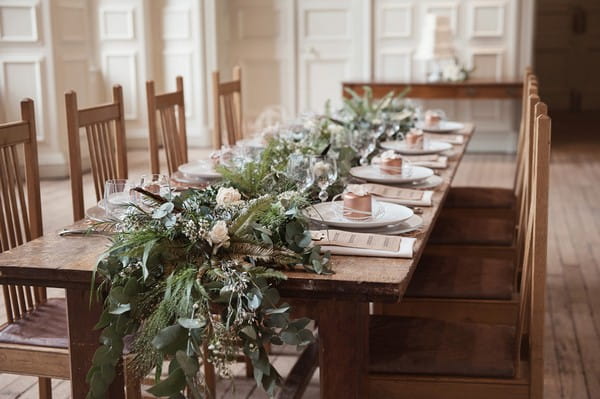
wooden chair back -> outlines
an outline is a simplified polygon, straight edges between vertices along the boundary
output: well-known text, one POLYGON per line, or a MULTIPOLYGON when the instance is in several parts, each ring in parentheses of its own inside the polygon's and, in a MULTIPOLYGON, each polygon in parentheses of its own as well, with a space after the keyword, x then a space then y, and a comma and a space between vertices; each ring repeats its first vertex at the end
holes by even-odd
POLYGON ((176 91, 160 94, 155 94, 155 85, 154 81, 147 81, 146 85, 148 116, 150 160, 151 173, 156 174, 160 173, 158 141, 157 112, 160 118, 162 137, 166 155, 169 175, 173 174, 177 170, 180 165, 188 162, 188 154, 184 99, 183 78, 179 75, 176 79, 176 91))
MULTIPOLYGON (((528 89, 528 97, 526 109, 526 116, 524 132, 524 142, 523 142, 521 163, 519 171, 521 175, 516 199, 517 213, 516 233, 517 265, 521 265, 523 261, 523 250, 526 231, 525 227, 529 221, 530 204, 532 197, 531 187, 533 178, 533 153, 536 143, 533 136, 536 118, 535 109, 540 100, 538 93, 537 85, 530 81, 528 89)), ((516 273, 520 272, 520 267, 516 267, 516 273)))
POLYGON ((524 254, 522 264, 520 298, 514 354, 518 367, 522 352, 528 353, 532 391, 539 394, 531 397, 541 397, 540 393, 543 385, 543 348, 544 326, 544 306, 546 275, 549 177, 551 124, 546 105, 540 102, 535 107, 535 115, 531 169, 531 199, 528 205, 529 209, 525 231, 524 254), (525 344, 526 350, 522 350, 525 344))
POLYGON ((213 96, 214 114, 213 147, 219 150, 224 143, 233 146, 239 140, 243 138, 243 127, 242 103, 241 80, 241 69, 238 65, 233 68, 233 81, 223 82, 220 81, 220 75, 218 71, 213 72, 213 96), (223 130, 223 120, 225 125, 223 130))
MULTIPOLYGON (((43 234, 38 161, 34 103, 32 99, 26 99, 21 102, 21 120, 0 125, 0 252, 9 250, 31 240, 39 237, 43 234), (21 150, 24 156, 24 176, 20 159, 21 150)), ((2 285, 8 324, 20 319, 40 304, 46 302, 46 292, 44 288, 18 285, 2 285)))
POLYGON ((87 108, 79 109, 76 92, 72 91, 65 93, 69 150, 69 163, 73 205, 73 215, 75 221, 83 219, 85 215, 83 191, 83 172, 80 139, 80 129, 85 127, 92 173, 97 201, 100 201, 103 196, 105 182, 110 179, 126 179, 128 175, 124 113, 122 89, 120 85, 114 85, 113 90, 113 102, 87 108))

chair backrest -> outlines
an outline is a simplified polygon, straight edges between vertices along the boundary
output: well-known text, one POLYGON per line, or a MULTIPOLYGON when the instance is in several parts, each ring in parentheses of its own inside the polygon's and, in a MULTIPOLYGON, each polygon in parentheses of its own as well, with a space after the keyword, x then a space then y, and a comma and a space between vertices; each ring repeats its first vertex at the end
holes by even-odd
MULTIPOLYGON (((34 104, 31 98, 21 101, 21 120, 0 125, 0 252, 9 250, 31 240, 39 237, 43 234, 36 132, 34 104), (21 145, 24 158, 24 176, 19 158, 21 145)), ((44 288, 26 286, 2 285, 8 324, 18 320, 38 305, 46 301, 46 292, 44 288)))
MULTIPOLYGON (((522 264, 524 242, 530 209, 530 205, 532 193, 531 190, 533 175, 532 162, 533 164, 533 152, 536 144, 534 138, 534 130, 536 117, 535 110, 536 105, 540 102, 537 85, 531 80, 528 89, 528 96, 526 110, 526 116, 524 132, 524 140, 522 150, 523 154, 521 160, 520 171, 521 175, 519 183, 519 189, 516 194, 517 219, 516 224, 517 230, 516 234, 517 260, 517 266, 522 264)), ((520 267, 516 267, 516 272, 520 272, 520 267)))
POLYGON ((73 214, 75 222, 85 217, 83 190, 83 173, 80 140, 80 129, 85 128, 92 172, 97 202, 103 197, 105 180, 114 179, 126 179, 128 174, 123 99, 121 86, 116 84, 113 88, 113 102, 87 108, 79 109, 76 92, 72 91, 65 93, 69 149, 69 162, 73 207, 73 214))
POLYGON ((243 138, 243 132, 242 128, 243 124, 241 82, 241 69, 238 65, 233 68, 233 81, 223 82, 220 81, 220 75, 218 71, 213 72, 213 96, 214 114, 213 147, 219 150, 224 143, 225 145, 224 134, 226 132, 226 141, 228 145, 234 145, 239 140, 243 138), (223 128, 222 118, 225 123, 225 131, 223 128))
POLYGON ((522 94, 521 113, 521 119, 520 123, 516 157, 516 172, 513 186, 515 191, 515 194, 518 195, 522 184, 525 143, 525 139, 527 134, 527 127, 529 126, 527 117, 528 107, 528 98, 530 94, 530 85, 533 83, 537 84, 537 78, 533 73, 530 67, 527 67, 524 74, 522 94))
POLYGON ((188 154, 184 99, 183 78, 179 75, 176 79, 176 91, 155 95, 155 86, 154 81, 147 81, 146 86, 147 98, 149 137, 150 163, 151 170, 154 175, 160 173, 159 158, 157 112, 160 118, 162 137, 166 155, 169 175, 175 172, 180 165, 188 162, 188 154))
POLYGON ((534 124, 531 189, 531 199, 528 205, 530 209, 525 231, 524 255, 522 265, 519 311, 516 327, 515 357, 518 366, 521 353, 528 353, 532 392, 538 393, 530 397, 541 397, 541 392, 543 388, 543 354, 544 320, 548 222, 548 204, 549 182, 551 121, 547 114, 547 108, 545 104, 540 102, 536 106, 534 111, 536 116, 534 124))

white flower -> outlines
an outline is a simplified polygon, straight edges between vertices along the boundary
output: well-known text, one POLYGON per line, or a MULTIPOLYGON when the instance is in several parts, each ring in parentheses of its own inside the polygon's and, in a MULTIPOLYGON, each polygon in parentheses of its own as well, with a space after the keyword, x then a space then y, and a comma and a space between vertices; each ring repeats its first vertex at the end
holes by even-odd
POLYGON ((218 192, 216 198, 217 205, 225 206, 241 201, 241 195, 237 189, 228 187, 221 187, 218 192))
POLYGON ((306 121, 305 120, 303 127, 307 130, 312 130, 316 128, 316 124, 314 120, 310 119, 306 121))
POLYGON ((326 163, 322 161, 317 161, 313 167, 314 174, 317 176, 322 176, 328 173, 330 168, 329 164, 326 163))
POLYGON ((383 160, 397 159, 402 158, 400 154, 398 154, 393 150, 388 150, 384 152, 383 152, 380 157, 383 160))
POLYGON ((344 131, 344 127, 335 123, 333 123, 329 125, 329 130, 331 134, 335 136, 343 133, 344 131))
POLYGON ((229 241, 228 229, 225 221, 221 220, 215 223, 209 233, 209 238, 213 244, 223 244, 229 241))

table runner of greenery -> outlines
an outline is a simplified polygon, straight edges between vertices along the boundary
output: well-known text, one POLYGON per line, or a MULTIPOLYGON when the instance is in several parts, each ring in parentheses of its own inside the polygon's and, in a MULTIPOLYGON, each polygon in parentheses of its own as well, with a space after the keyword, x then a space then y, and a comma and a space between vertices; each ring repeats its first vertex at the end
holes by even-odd
POLYGON ((230 376, 230 365, 241 351, 252 360, 256 383, 272 397, 282 378, 270 362, 265 345, 295 345, 301 348, 314 340, 307 318, 291 320, 289 305, 280 301, 276 283, 286 279, 283 270, 301 267, 310 273, 331 273, 328 254, 321 254, 320 248, 312 244, 307 221, 300 211, 316 199, 316 192, 299 190, 298 184, 285 173, 289 156, 294 153, 319 154, 326 152, 337 158, 340 166, 339 182, 331 187, 332 191, 341 191, 350 167, 358 163, 360 148, 347 145, 349 134, 366 134, 380 128, 387 138, 400 136, 414 125, 412 108, 392 92, 382 100, 374 101, 368 88, 362 97, 353 92, 335 116, 327 109, 325 115, 306 116, 297 122, 266 133, 267 146, 258 159, 240 165, 221 168, 222 181, 206 188, 186 191, 177 196, 162 197, 137 188, 144 201, 130 207, 123 220, 112 223, 116 233, 109 248, 99 261, 96 270, 103 280, 97 288, 98 298, 103 298, 104 310, 96 327, 101 330, 101 345, 95 354, 87 379, 90 386, 88 398, 104 398, 121 358, 125 341, 131 341, 133 371, 141 378, 155 369, 157 383, 148 390, 158 397, 181 398, 203 398, 208 396, 201 366, 206 362, 212 364, 220 376, 230 376), (169 361, 168 377, 160 381, 164 359, 169 361))

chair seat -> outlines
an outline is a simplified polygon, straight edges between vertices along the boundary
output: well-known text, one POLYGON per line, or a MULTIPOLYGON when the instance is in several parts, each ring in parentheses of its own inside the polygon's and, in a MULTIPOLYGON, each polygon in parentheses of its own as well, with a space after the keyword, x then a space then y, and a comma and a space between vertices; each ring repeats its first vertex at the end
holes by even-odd
POLYGON ((69 344, 67 321, 66 302, 64 298, 51 298, 21 319, 9 324, 0 331, 0 343, 50 347, 67 349, 69 344))
POLYGON ((432 256, 425 253, 421 259, 411 279, 406 292, 407 297, 449 298, 458 299, 493 299, 508 300, 512 298, 514 281, 514 262, 511 260, 461 256, 457 257, 443 256, 432 256))
POLYGON ((514 346, 515 342, 515 328, 511 326, 448 322, 431 319, 408 317, 372 316, 370 320, 370 333, 369 337, 370 351, 370 373, 398 374, 503 378, 512 378, 515 374, 514 346))
POLYGON ((450 208, 511 208, 515 206, 516 202, 516 198, 512 188, 482 187, 451 187, 448 193, 444 206, 450 208))

